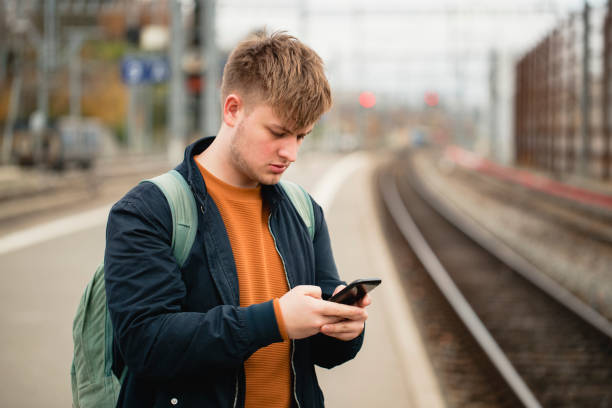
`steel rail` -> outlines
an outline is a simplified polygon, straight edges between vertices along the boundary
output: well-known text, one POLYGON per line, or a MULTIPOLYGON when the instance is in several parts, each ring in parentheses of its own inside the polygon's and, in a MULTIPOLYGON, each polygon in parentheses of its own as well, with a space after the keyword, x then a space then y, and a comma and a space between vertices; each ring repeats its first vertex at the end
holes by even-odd
POLYGON ((482 247, 491 253, 516 272, 595 328, 608 337, 612 339, 612 322, 547 275, 481 225, 467 215, 457 216, 458 210, 451 209, 451 204, 444 202, 415 179, 410 184, 422 198, 450 223, 459 229, 482 247))
POLYGON ((381 173, 379 177, 379 187, 385 204, 401 233, 409 243, 429 274, 467 328, 520 401, 528 408, 540 408, 541 405, 492 336, 481 321, 455 284, 428 244, 403 203, 392 174, 381 173))

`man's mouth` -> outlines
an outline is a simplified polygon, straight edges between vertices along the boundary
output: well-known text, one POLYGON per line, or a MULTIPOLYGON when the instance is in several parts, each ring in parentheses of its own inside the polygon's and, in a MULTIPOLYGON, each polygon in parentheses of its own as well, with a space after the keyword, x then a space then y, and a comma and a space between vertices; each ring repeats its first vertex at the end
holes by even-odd
POLYGON ((270 166, 273 172, 277 173, 281 173, 285 171, 288 167, 288 165, 278 164, 270 164, 270 166))

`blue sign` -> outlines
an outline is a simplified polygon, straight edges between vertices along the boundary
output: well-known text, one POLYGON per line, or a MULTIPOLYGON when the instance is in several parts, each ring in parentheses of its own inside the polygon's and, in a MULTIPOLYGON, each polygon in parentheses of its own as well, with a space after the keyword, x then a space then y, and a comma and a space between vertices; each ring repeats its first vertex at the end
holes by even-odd
POLYGON ((129 57, 125 57, 122 61, 121 68, 122 80, 129 85, 133 85, 151 83, 160 83, 168 80, 170 72, 170 68, 167 59, 163 58, 159 58, 129 57))
POLYGON ((149 71, 149 77, 151 82, 155 83, 159 83, 167 81, 170 75, 170 68, 167 59, 159 58, 150 60, 149 71))

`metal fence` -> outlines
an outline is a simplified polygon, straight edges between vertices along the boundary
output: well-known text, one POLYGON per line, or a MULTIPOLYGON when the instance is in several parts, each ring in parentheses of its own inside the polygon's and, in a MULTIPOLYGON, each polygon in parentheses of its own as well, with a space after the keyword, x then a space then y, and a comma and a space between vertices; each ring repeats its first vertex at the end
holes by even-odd
POLYGON ((609 180, 612 171, 610 156, 612 110, 612 65, 610 60, 612 51, 612 5, 610 1, 606 7, 590 8, 587 4, 581 13, 572 14, 522 57, 516 65, 515 114, 515 138, 516 158, 518 164, 548 171, 560 177, 576 174, 586 177, 609 180))

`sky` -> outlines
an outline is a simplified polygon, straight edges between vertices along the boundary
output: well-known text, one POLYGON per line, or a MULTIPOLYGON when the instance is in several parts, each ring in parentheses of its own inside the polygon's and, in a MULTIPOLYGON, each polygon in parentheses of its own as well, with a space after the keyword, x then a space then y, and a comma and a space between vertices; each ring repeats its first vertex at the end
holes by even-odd
MULTIPOLYGON (((373 1, 353 0, 217 0, 217 39, 220 47, 228 51, 249 32, 265 26, 268 31, 285 30, 303 40, 319 53, 325 62, 332 88, 337 92, 356 92, 368 90, 386 96, 388 100, 412 103, 420 99, 423 93, 430 90, 438 92, 449 100, 477 106, 485 104, 487 100, 490 53, 494 50, 502 56, 501 60, 511 65, 557 24, 571 13, 580 12, 585 0, 480 0, 439 0, 417 1, 379 0, 373 1)), ((591 7, 604 7, 605 0, 590 0, 591 7)))

